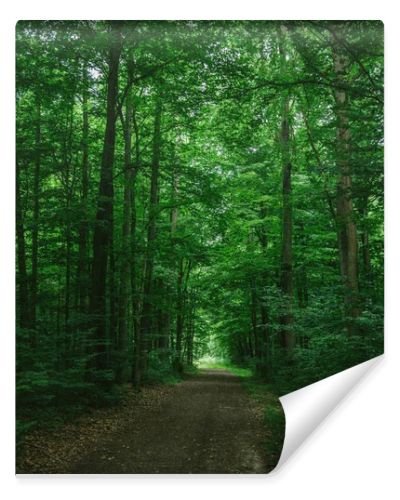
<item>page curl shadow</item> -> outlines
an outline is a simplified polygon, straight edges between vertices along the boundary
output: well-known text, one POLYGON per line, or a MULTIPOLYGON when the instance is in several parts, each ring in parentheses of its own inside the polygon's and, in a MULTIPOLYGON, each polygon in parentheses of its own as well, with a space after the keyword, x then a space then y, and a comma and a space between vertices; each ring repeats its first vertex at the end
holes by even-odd
POLYGON ((384 355, 381 355, 337 374, 281 397, 280 401, 285 412, 286 424, 285 438, 281 455, 278 463, 273 472, 278 472, 287 461, 311 434, 352 390, 373 368, 382 361, 384 355))

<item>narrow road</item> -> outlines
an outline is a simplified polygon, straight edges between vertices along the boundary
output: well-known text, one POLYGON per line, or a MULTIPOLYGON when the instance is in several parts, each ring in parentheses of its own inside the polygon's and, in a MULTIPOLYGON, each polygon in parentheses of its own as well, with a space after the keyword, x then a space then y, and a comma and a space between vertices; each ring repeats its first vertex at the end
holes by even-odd
POLYGON ((247 394, 241 385, 240 379, 227 372, 219 370, 203 370, 174 387, 155 405, 136 406, 133 419, 126 422, 117 430, 100 438, 71 464, 66 472, 78 474, 159 473, 264 473, 268 472, 267 460, 265 454, 265 431, 261 412, 254 409, 254 402, 247 394))

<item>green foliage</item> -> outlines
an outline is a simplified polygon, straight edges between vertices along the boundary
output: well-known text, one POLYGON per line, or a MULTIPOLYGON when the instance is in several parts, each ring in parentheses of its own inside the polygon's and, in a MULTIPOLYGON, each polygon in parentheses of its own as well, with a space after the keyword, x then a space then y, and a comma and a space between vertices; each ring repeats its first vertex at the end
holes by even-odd
POLYGON ((73 370, 66 370, 61 373, 50 372, 36 367, 36 370, 27 370, 17 375, 17 443, 20 443, 25 433, 36 428, 49 428, 54 427, 73 418, 83 412, 91 408, 98 408, 116 404, 120 400, 121 392, 116 388, 105 388, 95 383, 83 382, 81 377, 73 370))
POLYGON ((166 358, 165 353, 160 353, 155 351, 150 354, 148 361, 149 365, 144 375, 144 382, 149 385, 156 384, 176 384, 182 380, 182 374, 176 370, 174 370, 168 356, 166 358))
POLYGON ((292 357, 289 363, 285 363, 285 353, 276 354, 272 367, 272 375, 268 379, 274 391, 280 396, 296 390, 370 359, 381 354, 383 350, 382 336, 379 332, 364 338, 359 336, 348 338, 342 335, 322 335, 310 341, 309 348, 296 347, 292 357))
POLYGON ((271 404, 266 407, 265 414, 265 425, 269 432, 269 438, 267 442, 267 454, 273 466, 278 463, 279 458, 281 454, 285 435, 285 420, 282 408, 278 405, 273 405, 271 404))
POLYGON ((226 360, 207 357, 208 358, 202 358, 196 362, 196 366, 201 369, 205 369, 226 370, 242 378, 247 378, 252 376, 252 370, 246 367, 233 365, 232 363, 226 360))
POLYGON ((141 378, 144 383, 174 383, 180 379, 180 369, 200 360, 200 366, 234 369, 241 377, 254 373, 281 395, 377 355, 383 351, 383 26, 377 21, 324 22, 210 21, 153 22, 149 21, 22 21, 16 28, 17 188, 17 397, 18 433, 118 399, 118 388, 134 378, 134 366, 147 367, 141 378), (337 140, 346 135, 345 164, 351 210, 348 219, 355 224, 357 244, 357 293, 350 297, 341 267, 340 236, 344 221, 337 213, 343 164, 337 140), (115 132, 115 152, 106 140, 110 48, 117 33, 121 40, 115 132), (97 299, 103 308, 99 316, 93 296, 95 290, 94 255, 105 251, 105 293, 97 299), (338 89, 347 94, 345 112, 346 134, 339 134, 338 89), (291 246, 289 267, 282 257, 284 227, 289 227, 291 246), (282 197, 286 158, 290 157, 291 192, 282 197), (338 76, 333 54, 339 54, 348 61, 347 74, 338 76), (295 336, 295 346, 289 354, 281 349, 285 331, 295 336), (109 243, 95 247, 94 233, 107 232, 109 243), (284 293, 283 276, 289 269, 293 283, 288 293, 284 293), (109 221, 103 221, 101 205, 112 202, 109 221), (358 302, 354 319, 348 309, 349 299, 358 302), (105 175, 100 168, 109 154, 110 171, 105 175), (99 197, 99 187, 107 181, 108 195, 99 197), (284 225, 284 205, 292 217, 284 225), (283 145, 283 123, 290 131, 283 145), (155 128, 157 115, 161 130, 155 128))

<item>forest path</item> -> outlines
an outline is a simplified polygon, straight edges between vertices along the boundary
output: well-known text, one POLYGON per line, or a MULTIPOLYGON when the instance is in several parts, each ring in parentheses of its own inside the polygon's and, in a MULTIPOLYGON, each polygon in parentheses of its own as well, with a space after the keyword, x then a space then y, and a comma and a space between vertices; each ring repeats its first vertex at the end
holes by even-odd
POLYGON ((172 387, 156 401, 151 400, 142 405, 135 405, 130 414, 130 418, 111 433, 106 433, 90 446, 65 472, 82 474, 127 473, 268 473, 267 458, 265 454, 265 428, 263 422, 263 413, 243 389, 240 379, 228 372, 220 370, 202 370, 196 374, 191 375, 184 381, 172 387))

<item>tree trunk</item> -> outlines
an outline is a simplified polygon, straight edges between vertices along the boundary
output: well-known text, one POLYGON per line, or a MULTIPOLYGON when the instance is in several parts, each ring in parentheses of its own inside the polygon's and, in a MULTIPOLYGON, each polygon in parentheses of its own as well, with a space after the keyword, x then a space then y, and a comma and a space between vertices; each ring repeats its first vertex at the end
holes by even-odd
POLYGON ((40 182, 41 160, 41 106, 40 99, 36 96, 35 109, 35 163, 34 174, 33 197, 33 216, 32 239, 32 261, 31 284, 31 296, 30 300, 31 312, 31 320, 32 328, 36 329, 36 323, 38 291, 38 239, 39 227, 40 205, 40 182))
POLYGON ((283 214, 282 250, 281 271, 281 287, 283 303, 283 313, 280 319, 281 327, 281 337, 283 345, 289 353, 293 349, 295 341, 294 334, 292 326, 293 322, 292 308, 293 296, 293 274, 292 251, 292 207, 291 194, 292 190, 291 183, 291 171, 292 167, 288 157, 289 141, 288 106, 288 100, 286 99, 284 105, 284 113, 282 118, 281 133, 281 140, 283 157, 282 174, 283 214))
POLYGON ((126 109, 124 127, 124 197, 123 216, 122 239, 122 251, 120 277, 119 318, 118 353, 119 359, 116 378, 118 383, 122 383, 127 380, 128 360, 128 317, 127 313, 131 289, 131 253, 132 215, 132 192, 134 181, 134 167, 132 163, 131 125, 132 119, 132 98, 131 91, 128 91, 126 102, 126 109))
POLYGON ((189 299, 189 303, 188 307, 189 313, 186 341, 186 362, 188 366, 193 366, 193 346, 195 330, 195 305, 193 295, 191 292, 189 299))
POLYGON ((116 279, 117 271, 115 250, 114 243, 114 233, 115 229, 114 222, 114 214, 112 214, 111 229, 109 251, 109 260, 107 278, 109 326, 108 333, 106 330, 106 344, 112 348, 110 349, 106 349, 107 366, 112 366, 114 370, 118 363, 115 363, 114 357, 118 349, 118 335, 119 313, 118 307, 119 301, 119 291, 116 279))
POLYGON ((149 214, 144 276, 143 291, 143 305, 140 326, 140 337, 135 348, 134 389, 139 390, 140 388, 142 371, 146 370, 147 356, 151 339, 151 324, 152 302, 151 296, 153 275, 156 237, 156 221, 158 205, 158 182, 160 161, 161 145, 161 116, 162 110, 160 97, 158 97, 156 103, 154 127, 153 142, 153 151, 151 175, 149 214))
POLYGON ((136 110, 132 107, 132 122, 135 139, 135 166, 133 182, 131 193, 131 263, 130 267, 131 273, 131 289, 132 299, 131 303, 132 309, 132 316, 134 349, 133 358, 132 377, 133 381, 139 381, 139 385, 134 384, 137 390, 139 389, 140 381, 140 326, 139 319, 140 301, 137 284, 136 259, 137 248, 136 235, 136 202, 135 191, 136 175, 140 167, 140 144, 139 131, 136 116, 136 110))
MULTIPOLYGON (((65 231, 65 248, 66 252, 65 271, 65 291, 64 314, 64 329, 65 335, 63 345, 62 343, 63 350, 61 354, 63 361, 68 356, 73 355, 74 343, 73 333, 71 336, 70 321, 71 297, 71 266, 72 242, 71 225, 70 220, 67 221, 65 231)), ((66 211, 68 219, 70 218, 70 210, 71 204, 70 193, 68 193, 66 211)))
POLYGON ((78 309, 81 314, 87 314, 88 298, 88 231, 88 203, 89 181, 89 127, 87 69, 85 65, 83 76, 82 109, 82 166, 81 189, 81 198, 80 202, 81 208, 81 220, 79 225, 78 248, 78 260, 77 271, 78 291, 77 295, 78 301, 78 309))
POLYGON ((178 371, 183 371, 183 365, 182 344, 185 322, 185 313, 189 278, 192 264, 190 260, 187 261, 186 270, 184 266, 184 259, 182 258, 179 265, 177 288, 177 309, 176 332, 176 352, 175 365, 178 371))
MULTIPOLYGON (((281 268, 281 286, 283 305, 283 310, 280 319, 281 328, 280 332, 281 342, 289 354, 295 345, 295 338, 293 328, 293 316, 292 312, 293 294, 292 229, 293 225, 292 214, 292 203, 291 196, 292 192, 291 179, 291 175, 292 167, 290 159, 290 138, 289 115, 289 95, 284 95, 282 104, 280 141, 282 164, 282 200, 283 204, 282 215, 282 245, 281 268)), ((279 48, 281 60, 281 67, 283 72, 287 63, 286 58, 286 53, 284 45, 284 28, 280 29, 280 41, 279 48)))
POLYGON ((262 353, 261 353, 259 337, 257 325, 257 300, 256 281, 253 277, 251 280, 251 319, 253 336, 254 352, 257 359, 261 359, 262 353))
POLYGON ((65 224, 65 250, 66 254, 65 267, 65 291, 64 314, 64 337, 62 345, 61 360, 67 363, 71 360, 68 359, 73 354, 74 344, 74 337, 71 333, 70 324, 71 298, 72 245, 73 243, 71 210, 74 191, 74 172, 71 177, 72 141, 72 137, 74 125, 73 121, 74 113, 74 95, 70 102, 70 110, 63 147, 63 170, 65 194, 65 213, 66 217, 65 224))
MULTIPOLYGON (((31 324, 30 317, 29 299, 28 278, 26 262, 26 253, 25 234, 23 214, 20 185, 20 169, 17 162, 16 171, 16 222, 17 244, 18 284, 18 300, 19 324, 21 328, 30 328, 31 324)), ((31 344, 34 344, 34 337, 31 341, 31 344)))
POLYGON ((182 349, 183 327, 184 322, 183 299, 183 289, 184 267, 184 263, 182 257, 179 262, 177 282, 177 305, 176 328, 176 337, 175 368, 180 371, 182 367, 181 363, 182 359, 182 349))
MULTIPOLYGON (((261 326, 260 325, 261 357, 265 361, 268 356, 269 344, 269 340, 268 325, 269 319, 267 299, 267 292, 268 276, 266 271, 261 271, 261 293, 259 297, 261 326)), ((266 227, 263 225, 260 230, 258 235, 263 256, 266 261, 267 255, 268 241, 266 227)), ((260 216, 262 220, 265 220, 267 213, 267 209, 264 203, 260 210, 260 216)))
POLYGON ((363 267, 364 278, 368 288, 370 288, 370 295, 374 296, 373 289, 373 271, 371 263, 368 223, 367 219, 368 217, 368 195, 363 197, 361 210, 360 211, 360 215, 362 220, 361 229, 361 251, 363 267))
POLYGON ((348 78, 349 63, 348 59, 336 42, 334 37, 333 46, 334 69, 337 85, 334 92, 337 122, 336 131, 336 161, 338 173, 337 196, 337 222, 339 230, 339 249, 341 276, 344 287, 344 296, 346 323, 348 335, 352 335, 357 333, 356 321, 360 313, 359 302, 358 277, 358 261, 357 232, 354 218, 352 194, 352 181, 349 157, 349 146, 350 134, 348 113, 349 107, 349 100, 348 95, 344 87, 348 78))
POLYGON ((107 110, 105 134, 101 167, 99 193, 93 241, 93 258, 91 299, 90 310, 94 320, 94 336, 96 359, 95 365, 98 370, 103 370, 107 368, 106 331, 106 282, 107 268, 111 239, 113 203, 113 170, 115 143, 116 110, 118 91, 118 74, 121 49, 121 37, 118 27, 113 25, 111 29, 111 45, 109 51, 108 69, 107 110))

